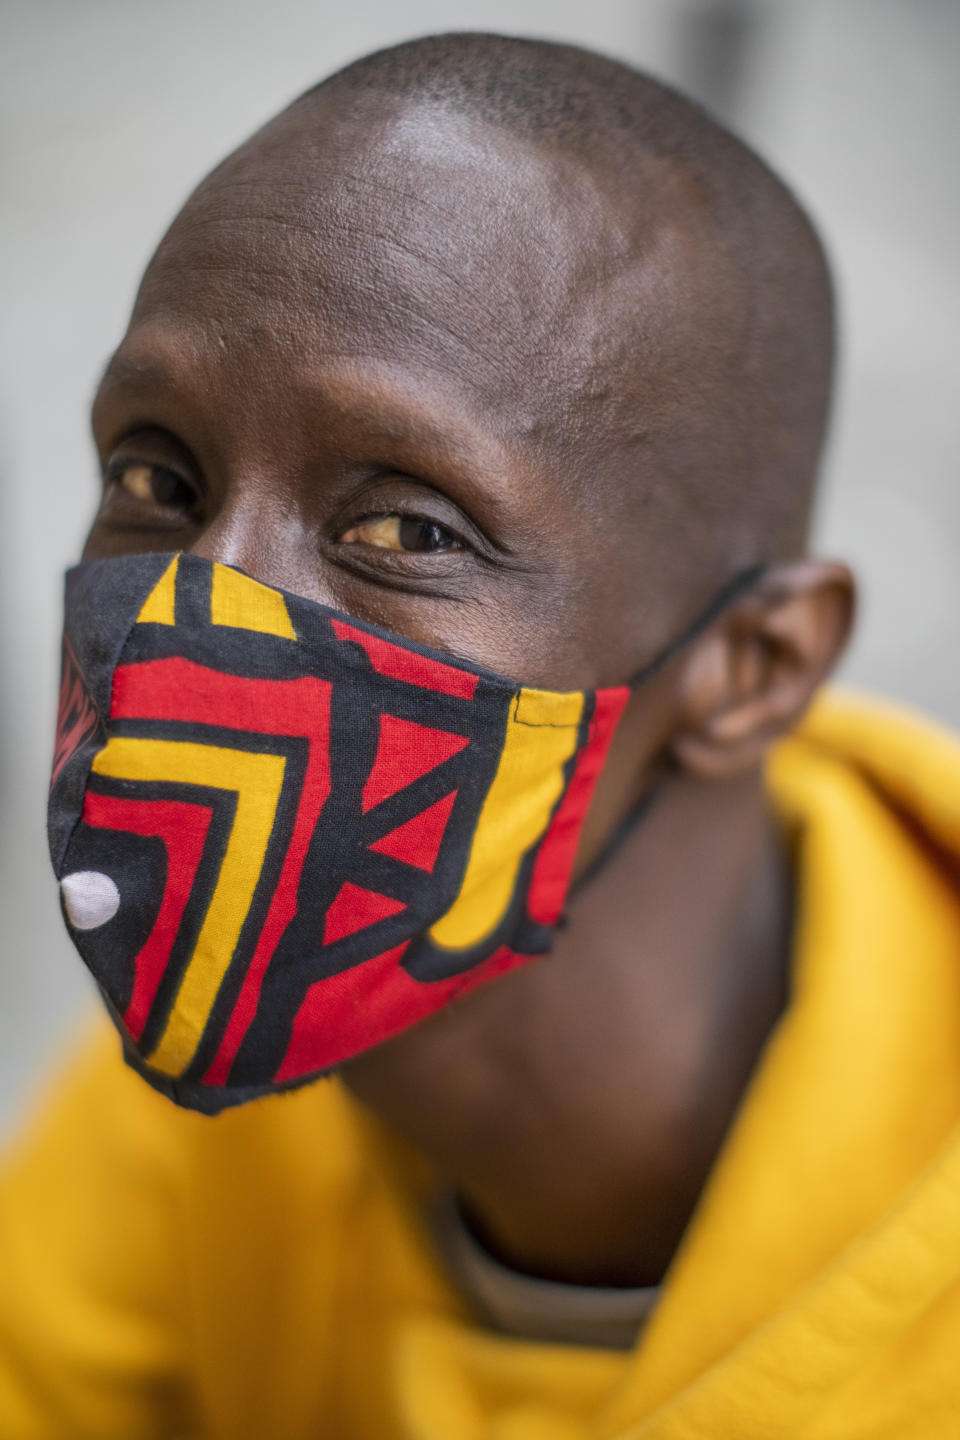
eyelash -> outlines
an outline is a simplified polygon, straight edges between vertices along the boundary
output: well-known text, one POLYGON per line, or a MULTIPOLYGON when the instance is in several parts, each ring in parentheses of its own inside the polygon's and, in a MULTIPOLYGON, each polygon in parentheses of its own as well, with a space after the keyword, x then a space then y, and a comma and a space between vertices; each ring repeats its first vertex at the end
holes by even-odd
POLYGON ((104 471, 104 488, 122 492, 125 498, 133 503, 151 504, 159 511, 184 511, 188 506, 193 509, 199 498, 195 487, 173 468, 159 463, 145 460, 116 458, 109 462, 104 471), (167 499, 139 497, 124 487, 124 480, 130 471, 139 470, 151 472, 152 477, 164 477, 171 483, 174 493, 167 499))
MULTIPOLYGON (((396 508, 369 512, 350 520, 343 528, 334 543, 347 552, 356 547, 378 552, 378 564, 410 563, 411 559, 429 555, 475 552, 475 548, 460 531, 428 515, 396 508), (357 541, 344 542, 342 537, 351 530, 376 521, 397 518, 400 524, 411 523, 441 531, 453 543, 434 549, 396 548, 357 541)), ((177 514, 191 520, 196 518, 188 513, 196 506, 199 497, 193 485, 171 467, 146 459, 114 457, 108 462, 103 473, 105 488, 119 494, 122 499, 133 505, 152 506, 157 513, 177 514), (168 479, 173 492, 166 499, 153 496, 139 496, 124 484, 130 473, 139 469, 149 474, 145 484, 155 483, 160 476, 168 479)))
POLYGON ((370 548, 387 551, 387 553, 411 555, 461 552, 474 549, 461 533, 449 525, 432 517, 413 510, 409 511, 397 508, 380 510, 362 515, 352 520, 340 532, 336 543, 351 546, 365 543, 370 548), (433 550, 426 546, 422 549, 415 547, 394 549, 388 545, 378 546, 362 541, 348 541, 345 537, 353 531, 378 522, 386 522, 396 520, 400 530, 406 525, 416 526, 423 530, 441 532, 451 542, 439 546, 433 550))

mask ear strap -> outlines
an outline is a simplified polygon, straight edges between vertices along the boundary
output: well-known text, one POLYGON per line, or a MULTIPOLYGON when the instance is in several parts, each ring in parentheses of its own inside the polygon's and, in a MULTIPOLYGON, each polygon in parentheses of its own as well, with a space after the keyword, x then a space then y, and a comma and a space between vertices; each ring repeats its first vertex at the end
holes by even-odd
POLYGON ((614 828, 612 832, 603 843, 599 851, 583 872, 571 885, 568 892, 571 899, 590 883, 620 849, 640 823, 647 815, 660 795, 668 776, 662 773, 651 784, 614 828))
MULTIPOLYGON (((629 682, 634 689, 654 675, 711 624, 733 600, 751 588, 770 567, 765 564, 759 564, 732 576, 693 624, 670 644, 629 682)), ((585 870, 570 887, 569 894, 571 899, 588 885, 613 857, 653 807, 674 771, 668 769, 656 777, 614 829, 585 870)))
POLYGON ((769 568, 768 564, 758 564, 735 574, 720 590, 703 613, 684 631, 666 646, 655 658, 632 677, 628 684, 631 689, 637 688, 651 678, 709 627, 734 600, 753 587, 769 568))

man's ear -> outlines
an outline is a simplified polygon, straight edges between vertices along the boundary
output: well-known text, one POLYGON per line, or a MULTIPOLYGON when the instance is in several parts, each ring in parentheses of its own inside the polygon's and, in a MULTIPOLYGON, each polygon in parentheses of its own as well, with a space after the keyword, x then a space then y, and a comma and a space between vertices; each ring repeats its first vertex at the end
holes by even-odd
POLYGON ((730 608, 690 652, 678 678, 679 722, 669 746, 680 768, 703 778, 727 778, 756 765, 770 743, 796 725, 816 690, 837 663, 850 631, 855 607, 855 584, 849 568, 839 563, 805 560, 769 569, 753 589, 730 608))

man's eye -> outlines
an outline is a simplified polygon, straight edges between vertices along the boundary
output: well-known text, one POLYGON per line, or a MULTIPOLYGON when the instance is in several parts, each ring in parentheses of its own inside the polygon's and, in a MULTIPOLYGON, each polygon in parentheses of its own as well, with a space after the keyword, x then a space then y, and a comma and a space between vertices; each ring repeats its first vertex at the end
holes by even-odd
POLYGON ((420 553, 436 553, 464 549, 463 545, 451 531, 442 525, 421 517, 396 514, 387 514, 368 517, 341 534, 340 543, 359 543, 396 551, 420 553))
POLYGON ((162 466, 141 462, 119 462, 111 466, 108 472, 108 479, 128 496, 139 503, 163 508, 188 509, 192 507, 196 498, 192 488, 174 472, 162 466))

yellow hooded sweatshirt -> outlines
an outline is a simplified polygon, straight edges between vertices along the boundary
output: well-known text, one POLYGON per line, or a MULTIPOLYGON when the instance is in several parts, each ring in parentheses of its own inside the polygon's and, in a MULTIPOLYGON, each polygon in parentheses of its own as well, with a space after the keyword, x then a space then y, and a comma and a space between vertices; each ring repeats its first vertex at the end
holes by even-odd
POLYGON ((960 1432, 960 746, 952 737, 893 708, 830 698, 772 755, 770 793, 797 843, 800 900, 792 1004, 771 1038, 665 1284, 661 1300, 633 1353, 507 1339, 478 1326, 442 1272, 424 1218, 433 1179, 426 1166, 363 1115, 334 1081, 258 1102, 212 1120, 173 1108, 122 1066, 113 1034, 95 1036, 9 1160, 0 1187, 0 1437, 4 1440, 179 1440, 770 1440, 945 1440, 960 1432))

